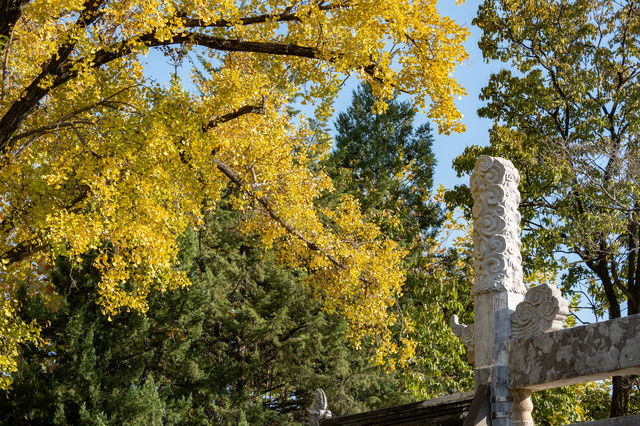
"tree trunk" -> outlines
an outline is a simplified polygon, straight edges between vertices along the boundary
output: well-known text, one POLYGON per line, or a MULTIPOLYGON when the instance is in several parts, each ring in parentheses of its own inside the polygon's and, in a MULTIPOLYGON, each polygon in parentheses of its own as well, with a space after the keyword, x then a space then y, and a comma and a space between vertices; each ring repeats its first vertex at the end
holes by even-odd
POLYGON ((30 0, 2 0, 0 3, 0 38, 8 38, 11 32, 11 30, 20 17, 24 9, 28 4, 30 0))
POLYGON ((612 401, 611 406, 610 417, 617 417, 626 415, 628 413, 630 394, 637 376, 615 376, 612 378, 613 388, 612 401))

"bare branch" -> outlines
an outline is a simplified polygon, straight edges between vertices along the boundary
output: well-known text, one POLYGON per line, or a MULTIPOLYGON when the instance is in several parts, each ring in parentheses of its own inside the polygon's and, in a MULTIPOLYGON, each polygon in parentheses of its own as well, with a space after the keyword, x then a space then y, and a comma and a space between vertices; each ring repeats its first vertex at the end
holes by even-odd
POLYGON ((64 122, 58 122, 36 128, 26 132, 16 135, 11 141, 15 141, 31 136, 38 136, 42 134, 46 133, 52 130, 56 130, 69 127, 72 127, 79 124, 91 124, 92 120, 82 119, 72 121, 64 122))

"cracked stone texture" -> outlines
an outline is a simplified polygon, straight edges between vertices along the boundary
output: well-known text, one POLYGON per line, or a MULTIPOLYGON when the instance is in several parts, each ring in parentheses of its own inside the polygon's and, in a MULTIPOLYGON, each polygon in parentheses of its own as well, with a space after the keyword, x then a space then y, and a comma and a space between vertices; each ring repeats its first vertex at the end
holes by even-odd
POLYGON ((640 314, 593 324, 550 332, 527 338, 512 339, 507 342, 509 373, 509 388, 514 389, 540 390, 606 378, 615 375, 640 374, 640 314))

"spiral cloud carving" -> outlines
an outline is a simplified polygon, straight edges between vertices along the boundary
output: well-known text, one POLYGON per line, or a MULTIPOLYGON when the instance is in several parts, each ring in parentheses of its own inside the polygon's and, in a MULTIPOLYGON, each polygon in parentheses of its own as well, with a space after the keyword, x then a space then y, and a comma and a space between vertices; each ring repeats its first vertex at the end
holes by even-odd
POLYGON ((475 276, 472 294, 479 294, 494 291, 509 291, 524 294, 526 290, 523 284, 520 249, 520 215, 517 209, 520 201, 518 172, 510 161, 500 158, 482 156, 477 160, 475 169, 471 177, 470 185, 474 201, 473 212, 474 267, 475 276))
POLYGON ((554 330, 558 330, 562 328, 562 324, 569 312, 567 301, 563 298, 559 289, 555 286, 550 284, 545 283, 530 289, 525 296, 525 300, 518 304, 511 318, 512 334, 513 338, 531 337, 538 334, 554 330))

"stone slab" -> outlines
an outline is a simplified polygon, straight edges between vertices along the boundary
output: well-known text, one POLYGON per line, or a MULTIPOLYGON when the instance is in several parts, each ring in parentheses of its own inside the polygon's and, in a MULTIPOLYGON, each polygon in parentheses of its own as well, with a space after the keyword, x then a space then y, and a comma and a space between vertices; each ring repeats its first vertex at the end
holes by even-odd
POLYGON ((528 389, 534 391, 602 379, 616 375, 640 374, 640 314, 598 323, 550 332, 527 338, 511 339, 507 343, 509 369, 509 385, 511 389, 528 389))
POLYGON ((489 386, 485 383, 480 385, 476 390, 472 403, 465 420, 463 426, 491 426, 491 406, 489 386))

